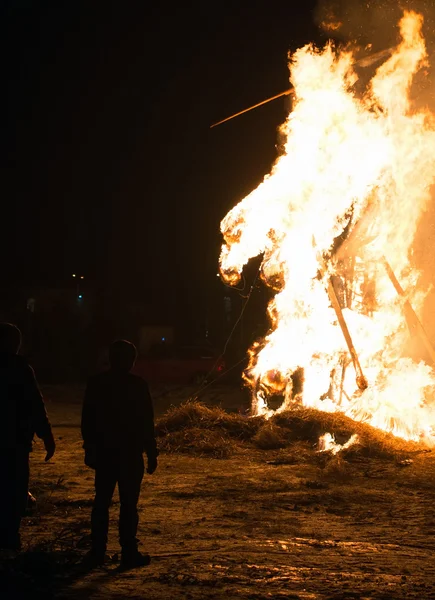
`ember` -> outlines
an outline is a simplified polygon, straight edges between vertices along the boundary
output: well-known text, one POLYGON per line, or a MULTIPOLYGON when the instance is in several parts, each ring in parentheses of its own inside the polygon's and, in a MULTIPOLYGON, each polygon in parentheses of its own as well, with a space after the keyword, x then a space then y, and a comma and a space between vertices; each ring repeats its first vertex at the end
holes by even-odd
POLYGON ((277 292, 268 309, 272 331, 250 349, 250 363, 244 375, 253 392, 253 413, 272 416, 268 401, 274 394, 284 397, 277 413, 298 404, 330 412, 338 411, 409 440, 435 441, 435 374, 431 365, 408 356, 406 350, 410 335, 418 334, 429 361, 435 355, 418 317, 422 310, 425 294, 418 286, 419 274, 409 261, 418 223, 430 199, 430 189, 435 177, 435 117, 430 111, 415 110, 409 99, 413 77, 427 62, 421 15, 406 11, 399 24, 402 41, 375 73, 362 98, 353 88, 357 80, 352 52, 336 52, 330 43, 322 51, 308 45, 291 56, 290 69, 294 96, 293 109, 281 130, 286 136, 284 151, 262 183, 226 215, 220 226, 225 240, 220 259, 222 277, 227 283, 236 284, 247 261, 262 253, 262 280, 277 292), (303 371, 303 390, 294 390, 292 376, 298 369, 303 371))

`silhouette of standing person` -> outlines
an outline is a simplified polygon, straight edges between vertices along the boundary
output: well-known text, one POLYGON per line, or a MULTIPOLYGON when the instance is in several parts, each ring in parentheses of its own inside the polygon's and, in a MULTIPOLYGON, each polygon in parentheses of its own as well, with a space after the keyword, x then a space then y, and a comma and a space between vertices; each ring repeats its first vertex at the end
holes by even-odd
POLYGON ((27 506, 29 474, 29 455, 31 451, 34 434, 43 440, 46 451, 45 461, 49 460, 55 452, 55 443, 43 399, 38 387, 33 370, 24 357, 17 355, 21 345, 21 332, 16 326, 9 323, 0 323, 0 403, 1 425, 0 450, 0 478, 2 486, 0 494, 0 548, 19 551, 21 547, 19 530, 22 516, 27 506))
POLYGON ((130 373, 136 359, 136 347, 126 340, 119 340, 112 343, 109 350, 109 369, 90 378, 88 382, 83 405, 81 428, 85 452, 85 464, 95 469, 95 496, 91 517, 91 533, 92 547, 84 561, 90 568, 104 563, 107 544, 109 517, 109 508, 115 488, 118 483, 120 501, 119 540, 122 548, 121 565, 124 569, 147 565, 150 561, 149 555, 143 555, 138 551, 136 535, 138 526, 138 513, 137 508, 144 471, 143 453, 147 453, 148 463, 147 473, 152 474, 156 470, 158 454, 154 432, 154 416, 153 405, 147 383, 141 378, 130 373))

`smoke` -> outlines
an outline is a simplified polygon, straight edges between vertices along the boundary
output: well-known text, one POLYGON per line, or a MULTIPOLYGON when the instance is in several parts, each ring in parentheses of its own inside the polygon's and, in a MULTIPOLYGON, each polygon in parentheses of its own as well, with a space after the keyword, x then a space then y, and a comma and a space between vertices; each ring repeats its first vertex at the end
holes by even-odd
POLYGON ((330 37, 338 41, 354 43, 363 48, 368 46, 376 52, 389 47, 395 45, 398 35, 397 24, 404 10, 413 10, 424 15, 425 21, 423 33, 430 46, 434 49, 435 8, 433 0, 368 0, 319 0, 315 13, 315 19, 318 26, 330 37))

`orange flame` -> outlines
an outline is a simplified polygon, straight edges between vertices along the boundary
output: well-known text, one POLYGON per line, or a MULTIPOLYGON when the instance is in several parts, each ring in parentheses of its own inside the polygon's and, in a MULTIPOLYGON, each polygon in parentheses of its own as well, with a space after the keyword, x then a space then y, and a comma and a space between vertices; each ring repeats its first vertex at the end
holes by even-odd
POLYGON ((291 56, 290 71, 295 93, 294 107, 281 129, 286 136, 284 151, 262 183, 227 214, 220 225, 224 238, 220 261, 223 280, 236 284, 246 263, 253 257, 262 254, 261 278, 277 292, 268 309, 272 331, 250 349, 250 363, 245 375, 253 391, 253 413, 271 415, 267 400, 272 395, 283 396, 279 412, 297 402, 326 411, 338 411, 407 439, 435 441, 434 371, 426 364, 406 356, 404 350, 410 336, 404 316, 404 298, 397 295, 382 261, 387 259, 417 313, 421 311, 425 294, 417 290, 419 273, 411 267, 409 259, 418 222, 430 198, 430 187, 435 177, 435 117, 428 111, 412 110, 409 93, 415 73, 426 64, 425 42, 421 32, 423 17, 415 12, 405 12, 400 22, 401 42, 387 61, 378 68, 362 99, 353 91, 357 76, 353 68, 354 58, 350 51, 336 52, 330 43, 322 51, 308 45, 291 56), (368 385, 366 390, 358 389, 348 350, 327 292, 327 280, 332 281, 368 385))
POLYGON ((330 452, 335 455, 344 449, 348 448, 359 441, 358 434, 353 434, 346 443, 342 445, 337 443, 334 438, 330 433, 326 433, 320 437, 318 442, 319 452, 330 452))

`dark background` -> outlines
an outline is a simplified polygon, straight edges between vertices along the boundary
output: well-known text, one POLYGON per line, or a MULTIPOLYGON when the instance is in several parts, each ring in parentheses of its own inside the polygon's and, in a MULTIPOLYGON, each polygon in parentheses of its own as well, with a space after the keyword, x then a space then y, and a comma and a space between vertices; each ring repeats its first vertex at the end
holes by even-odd
POLYGON ((3 289, 26 285, 53 287, 72 286, 71 273, 81 273, 95 292, 103 328, 118 320, 129 302, 145 306, 150 322, 174 324, 182 336, 199 335, 206 321, 219 329, 219 313, 226 289, 216 276, 221 240, 218 224, 227 211, 262 180, 276 158, 277 127, 284 121, 288 107, 285 97, 210 131, 210 123, 288 88, 287 53, 310 41, 323 42, 314 20, 315 1, 150 3, 142 1, 108 2, 60 2, 4 0, 1 10, 3 86, 8 105, 2 112, 2 180, 1 271, 3 289))

